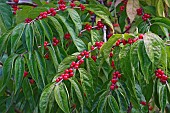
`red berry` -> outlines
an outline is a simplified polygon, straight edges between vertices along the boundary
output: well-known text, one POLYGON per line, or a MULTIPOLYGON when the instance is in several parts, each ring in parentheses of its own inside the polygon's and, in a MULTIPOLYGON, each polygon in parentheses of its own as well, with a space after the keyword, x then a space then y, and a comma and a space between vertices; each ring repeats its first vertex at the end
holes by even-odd
POLYGON ((79 62, 79 64, 85 63, 84 62, 84 60, 82 58, 79 62))
POLYGON ((149 106, 149 110, 152 111, 153 109, 153 107, 151 106, 149 106))
POLYGON ((73 72, 73 69, 71 67, 69 70, 69 73, 73 72))
POLYGON ((67 32, 64 36, 64 38, 68 40, 68 38, 69 40, 71 35, 68 33, 67 32))
POLYGON ((113 57, 113 53, 111 52, 110 51, 109 57, 113 57))
POLYGON ((118 80, 113 78, 111 81, 114 85, 118 80))
POLYGON ((56 82, 59 82, 61 80, 58 78, 57 77, 56 82))
POLYGON ((72 8, 76 6, 74 2, 71 2, 70 4, 71 8, 72 8))
POLYGON ((67 69, 66 68, 65 73, 68 73, 70 71, 67 69))
POLYGON ((24 71, 24 76, 25 78, 28 74, 28 72, 26 71, 24 71))
POLYGON ((47 54, 49 53, 45 54, 45 58, 48 59, 49 59, 49 54, 47 54))
POLYGON ((140 8, 135 11, 137 11, 137 15, 141 16, 143 12, 143 10, 144 9, 140 8))
POLYGON ((68 76, 63 76, 63 80, 68 80, 68 76))
POLYGON ((32 79, 30 79, 30 84, 34 84, 34 80, 32 79))
POLYGON ((143 36, 145 35, 141 34, 137 37, 139 37, 139 39, 143 39, 143 36))
POLYGON ((167 76, 163 74, 161 77, 162 80, 166 80, 167 81, 168 80, 168 76, 167 76))
POLYGON ((120 6, 120 11, 123 11, 125 8, 125 6, 120 6))
POLYGON ((110 90, 114 90, 115 88, 114 84, 113 86, 112 84, 110 87, 110 90))
POLYGON ((18 0, 13 0, 13 2, 18 3, 20 1, 18 0))
POLYGON ((83 57, 80 55, 78 55, 77 58, 79 60, 83 57))
POLYGON ((84 11, 86 7, 82 4, 79 5, 79 6, 82 11, 84 11))
POLYGON ((96 48, 93 46, 91 46, 91 50, 94 50, 96 48))
POLYGON ((70 77, 74 76, 74 73, 72 71, 69 75, 70 77))
POLYGON ((57 43, 53 42, 53 46, 57 46, 57 43))
POLYGON ((93 55, 93 56, 90 57, 93 59, 96 63, 97 57, 93 55))

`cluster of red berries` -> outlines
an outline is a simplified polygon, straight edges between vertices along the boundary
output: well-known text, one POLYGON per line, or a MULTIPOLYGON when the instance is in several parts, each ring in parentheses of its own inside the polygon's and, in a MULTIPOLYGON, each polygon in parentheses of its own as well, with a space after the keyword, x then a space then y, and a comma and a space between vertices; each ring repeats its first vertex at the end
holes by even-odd
POLYGON ((143 34, 141 34, 137 37, 139 38, 133 38, 135 39, 131 38, 130 38, 127 40, 123 39, 119 39, 117 40, 115 45, 118 46, 122 43, 123 43, 123 45, 129 44, 133 44, 135 42, 140 39, 143 39, 143 34))
POLYGON ((57 46, 59 42, 59 40, 55 37, 53 37, 53 46, 57 46))
POLYGON ((93 27, 89 24, 86 24, 84 28, 88 31, 90 31, 92 28, 93 27))
POLYGON ((64 11, 66 9, 66 5, 65 4, 67 3, 63 0, 59 0, 58 5, 59 3, 59 8, 57 9, 64 11))
POLYGON ((83 57, 88 58, 89 58, 89 52, 85 50, 84 51, 80 53, 77 57, 78 60, 81 60, 83 57))
POLYGON ((35 19, 42 19, 47 18, 48 15, 55 16, 57 12, 56 12, 55 8, 51 8, 47 11, 39 13, 41 14, 35 19))
POLYGON ((141 16, 143 14, 143 10, 144 9, 140 8, 135 11, 137 11, 137 15, 141 16))
POLYGON ((156 77, 159 78, 161 83, 165 84, 167 82, 168 78, 169 77, 165 75, 163 70, 159 69, 158 68, 155 72, 156 77))
POLYGON ((150 18, 151 15, 146 13, 145 14, 143 14, 143 9, 142 8, 140 8, 136 10, 137 11, 137 15, 142 16, 142 18, 145 21, 150 18), (143 16, 142 15, 143 15, 143 16))
POLYGON ((25 23, 29 23, 33 20, 30 18, 26 18, 25 21, 25 23))
POLYGON ((17 3, 20 1, 18 0, 13 0, 14 4, 15 2, 16 4, 11 6, 13 10, 13 14, 16 15, 16 11, 19 10, 19 6, 18 8, 17 3))
POLYGON ((96 29, 99 30, 103 28, 104 27, 104 23, 103 25, 102 21, 98 21, 97 24, 97 25, 96 29))
POLYGON ((149 107, 149 110, 152 111, 153 109, 153 108, 148 102, 148 104, 144 101, 141 101, 140 104, 144 106, 148 105, 149 107))
POLYGON ((96 48, 94 47, 98 48, 99 51, 101 47, 104 43, 103 41, 102 41, 98 42, 95 42, 95 45, 93 46, 91 46, 91 50, 94 50, 96 48))
POLYGON ((117 83, 119 78, 121 78, 122 75, 121 74, 119 71, 115 71, 113 74, 112 80, 111 81, 112 83, 110 87, 110 90, 114 90, 115 89, 119 87, 115 84, 117 83))
POLYGON ((66 33, 64 36, 65 39, 69 40, 71 36, 69 33, 66 33))
POLYGON ((95 12, 89 11, 87 12, 91 15, 95 14, 93 13, 95 12))
POLYGON ((46 40, 44 43, 44 47, 47 51, 48 50, 47 45, 48 47, 48 42, 46 40))
POLYGON ((13 5, 11 6, 13 10, 13 14, 16 15, 16 11, 20 9, 19 8, 17 5, 13 5))

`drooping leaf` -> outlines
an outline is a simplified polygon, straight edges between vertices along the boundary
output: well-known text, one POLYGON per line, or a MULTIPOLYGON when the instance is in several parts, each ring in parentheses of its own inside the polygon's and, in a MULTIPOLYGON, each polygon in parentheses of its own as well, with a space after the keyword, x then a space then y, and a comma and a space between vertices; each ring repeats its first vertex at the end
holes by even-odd
POLYGON ((34 110, 34 109, 36 105, 33 93, 33 90, 30 83, 29 82, 27 78, 26 78, 22 80, 24 81, 23 82, 22 87, 24 95, 29 104, 30 109, 34 110))
POLYGON ((140 8, 139 3, 139 1, 137 0, 128 0, 126 7, 127 16, 129 17, 131 24, 135 18, 137 14, 136 10, 139 8, 140 8))
POLYGON ((37 51, 35 51, 35 59, 36 59, 39 70, 39 72, 40 72, 43 83, 43 86, 45 86, 46 82, 45 84, 46 78, 46 64, 44 59, 42 55, 37 51))
POLYGON ((14 63, 13 65, 15 58, 16 60, 17 54, 11 54, 7 59, 4 64, 3 67, 3 81, 0 92, 1 92, 9 81, 10 80, 13 68, 14 63))
POLYGON ((12 46, 11 51, 12 52, 14 52, 18 44, 20 39, 21 39, 23 31, 24 31, 25 25, 26 24, 20 23, 22 24, 18 24, 12 31, 11 38, 12 36, 11 41, 11 48, 12 46))
POLYGON ((61 25, 56 18, 55 18, 51 16, 47 17, 50 19, 58 33, 60 38, 60 40, 63 46, 63 40, 64 34, 63 29, 61 25))
POLYGON ((107 98, 105 97, 101 97, 99 101, 97 109, 97 113, 103 113, 104 111, 104 107, 105 107, 107 102, 107 98))
POLYGON ((114 43, 120 38, 121 38, 122 35, 120 34, 116 34, 111 37, 109 39, 106 43, 104 43, 100 50, 100 53, 102 53, 105 59, 109 57, 109 54, 114 43))
POLYGON ((115 112, 120 113, 119 110, 120 112, 118 105, 118 103, 117 103, 115 98, 111 95, 110 94, 107 98, 109 99, 107 100, 110 107, 113 113, 117 113, 115 112))
POLYGON ((164 9, 164 5, 162 0, 158 0, 157 3, 157 9, 156 7, 157 11, 157 12, 159 16, 163 16, 164 17, 165 16, 164 9))
POLYGON ((71 83, 72 88, 75 90, 78 100, 80 103, 81 108, 82 110, 81 111, 83 112, 83 105, 84 103, 81 91, 79 87, 77 82, 74 81, 76 80, 69 79, 69 80, 71 83))
POLYGON ((75 25, 77 36, 82 29, 82 26, 81 19, 79 15, 76 11, 77 10, 72 9, 68 9, 69 16, 70 16, 75 25))
POLYGON ((41 95, 39 104, 39 108, 41 113, 46 113, 47 106, 49 102, 50 96, 54 96, 52 95, 50 95, 54 92, 55 84, 53 83, 51 83, 47 85, 44 89, 41 95))
POLYGON ((160 91, 160 96, 159 94, 160 98, 159 102, 160 104, 162 113, 164 113, 167 102, 167 90, 166 86, 163 86, 160 91))
POLYGON ((22 57, 18 57, 15 62, 15 94, 17 92, 21 85, 24 72, 25 66, 25 62, 23 58, 22 57))
POLYGON ((25 28, 25 36, 26 40, 25 38, 26 42, 27 48, 29 52, 32 52, 33 51, 34 39, 34 34, 32 24, 27 24, 25 28))
POLYGON ((55 99, 58 105, 62 110, 63 111, 65 112, 63 113, 70 113, 69 106, 69 99, 68 101, 69 97, 68 92, 66 87, 64 83, 60 83, 60 84, 55 86, 54 93, 55 99))

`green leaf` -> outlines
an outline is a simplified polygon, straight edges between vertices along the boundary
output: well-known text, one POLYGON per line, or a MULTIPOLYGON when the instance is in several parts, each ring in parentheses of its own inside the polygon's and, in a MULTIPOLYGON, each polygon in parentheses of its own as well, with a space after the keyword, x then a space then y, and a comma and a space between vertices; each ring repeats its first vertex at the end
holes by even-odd
POLYGON ((88 73, 84 68, 79 68, 78 70, 80 74, 80 80, 82 84, 82 87, 85 92, 87 96, 87 98, 93 97, 91 98, 93 98, 94 91, 93 86, 93 80, 91 75, 89 74, 88 73))
POLYGON ((149 79, 151 78, 150 70, 151 72, 150 66, 151 68, 151 62, 147 54, 145 48, 144 43, 142 40, 139 44, 138 53, 138 57, 140 62, 141 70, 144 76, 144 78, 147 84, 149 83, 149 79))
POLYGON ((55 86, 54 93, 55 99, 58 105, 64 112, 65 113, 70 113, 69 106, 69 101, 68 103, 69 99, 68 101, 69 97, 68 92, 66 87, 64 83, 60 83, 60 84, 55 86))
POLYGON ((34 39, 34 35, 33 31, 32 24, 27 24, 25 28, 25 31, 26 43, 28 51, 31 52, 33 51, 34 39))
POLYGON ((11 33, 11 31, 8 32, 4 34, 4 35, 0 37, 0 46, 1 44, 0 49, 0 55, 4 54, 3 53, 6 49, 8 41, 10 37, 9 36, 11 33))
POLYGON ((72 9, 68 9, 69 16, 70 16, 75 26, 77 35, 79 35, 79 33, 82 29, 82 24, 81 19, 79 15, 76 11, 77 10, 72 9))
POLYGON ((58 15, 55 16, 60 19, 67 29, 67 30, 71 36, 73 41, 75 45, 78 50, 78 51, 82 51, 86 49, 86 45, 85 44, 82 40, 78 38, 75 32, 71 26, 70 26, 66 20, 66 18, 62 16, 58 15))
POLYGON ((166 86, 163 86, 160 91, 160 100, 159 101, 161 108, 162 113, 164 113, 165 108, 167 103, 167 90, 166 86))
POLYGON ((126 7, 127 16, 129 17, 131 24, 135 18, 137 14, 136 10, 141 7, 139 5, 139 0, 128 0, 126 7))
POLYGON ((80 103, 81 108, 82 110, 81 111, 83 112, 83 106, 84 104, 82 94, 77 82, 75 80, 69 79, 70 83, 71 81, 71 86, 75 91, 78 99, 80 103))
POLYGON ((98 4, 97 5, 95 4, 88 4, 86 7, 86 9, 93 12, 98 16, 103 19, 106 23, 106 25, 107 23, 112 30, 113 30, 113 26, 110 20, 110 17, 112 20, 112 17, 110 13, 107 8, 102 5, 98 4))
MULTIPOLYGON (((35 7, 37 8, 33 8, 31 11, 27 12, 28 14, 28 18, 32 18, 33 19, 37 17, 37 15, 38 17, 40 13, 48 10, 47 9, 46 7, 35 7)), ((36 3, 37 3, 37 2, 36 1, 36 3)))
POLYGON ((34 53, 35 57, 36 60, 38 65, 39 71, 40 72, 43 83, 43 86, 45 86, 46 72, 46 63, 42 55, 37 51, 35 51, 35 55, 34 53))
POLYGON ((122 113, 127 112, 128 105, 127 104, 126 100, 124 96, 121 92, 117 91, 116 92, 118 99, 118 101, 120 109, 120 112, 122 113))
POLYGON ((153 94, 153 86, 154 84, 152 78, 149 82, 149 84, 147 84, 144 86, 142 92, 143 90, 143 95, 144 95, 147 102, 149 102, 153 94))
POLYGON ((61 25, 56 18, 52 17, 53 16, 48 16, 49 20, 50 19, 58 33, 59 34, 60 40, 63 46, 63 41, 64 33, 63 29, 61 25))
POLYGON ((42 20, 40 20, 41 25, 44 30, 45 35, 50 43, 51 43, 53 37, 53 33, 50 27, 46 21, 42 20))
POLYGON ((156 65, 160 63, 160 61, 162 50, 163 41, 160 39, 160 37, 155 34, 148 32, 150 33, 146 33, 143 38, 144 42, 145 49, 148 56, 151 62, 155 64, 156 65))
POLYGON ((124 28, 126 23, 125 22, 126 17, 127 19, 127 15, 125 11, 123 11, 120 16, 119 21, 120 28, 122 33, 124 32, 124 28))
POLYGON ((105 59, 109 57, 109 54, 113 45, 118 39, 122 37, 122 35, 120 34, 116 34, 111 37, 109 39, 106 43, 104 43, 100 50, 100 53, 102 53, 105 59))
POLYGON ((25 62, 23 58, 22 57, 18 57, 15 62, 15 94, 17 92, 21 85, 22 80, 24 72, 25 66, 25 62))
POLYGON ((70 64, 71 62, 76 60, 76 56, 70 56, 66 57, 59 65, 58 68, 58 72, 61 72, 70 67, 70 64))
POLYGON ((155 80, 154 88, 154 92, 153 97, 154 95, 154 101, 157 107, 160 109, 159 96, 159 94, 158 87, 159 89, 158 84, 158 79, 155 80))
POLYGON ((97 109, 97 113, 103 113, 104 111, 104 107, 105 107, 107 102, 107 98, 105 97, 101 97, 99 101, 97 109))
POLYGON ((158 15, 159 16, 165 16, 164 9, 164 5, 162 0, 158 0, 157 3, 157 9, 156 7, 158 15))
POLYGON ((22 87, 24 94, 25 97, 29 104, 30 108, 30 109, 34 110, 34 109, 36 105, 34 98, 33 91, 30 83, 28 82, 30 81, 26 78, 24 79, 23 80, 22 87))
POLYGON ((170 30, 170 26, 168 26, 170 23, 170 19, 169 18, 161 17, 155 17, 151 19, 153 20, 152 24, 156 24, 164 27, 170 30))
POLYGON ((11 41, 11 48, 12 46, 11 50, 12 54, 17 48, 15 47, 17 47, 20 40, 22 36, 23 30, 24 32, 25 24, 23 23, 19 24, 12 30, 11 38, 12 36, 11 41))
POLYGON ((43 87, 40 83, 38 72, 37 63, 35 58, 33 54, 29 54, 30 58, 28 58, 28 55, 24 55, 26 56, 26 60, 28 67, 30 73, 32 77, 35 81, 38 87, 38 88, 43 89, 43 87))
POLYGON ((113 113, 120 113, 119 110, 120 112, 118 104, 115 98, 111 95, 110 95, 106 98, 108 98, 108 103, 113 113))
POLYGON ((58 62, 56 54, 54 48, 48 47, 50 53, 53 61, 53 63, 57 72, 58 69, 58 62))
POLYGON ((39 108, 41 113, 46 113, 47 106, 50 100, 49 101, 50 97, 50 96, 54 96, 50 94, 54 93, 53 92, 55 87, 55 83, 51 83, 47 85, 44 89, 40 97, 39 108))
MULTIPOLYGON (((0 17, 1 17, 5 27, 7 28, 5 29, 7 29, 11 28, 13 23, 12 12, 10 5, 9 5, 5 3, 0 3, 1 10, 0 11, 0 17)), ((1 25, 0 28, 1 30, 1 25)))
POLYGON ((6 60, 3 66, 3 81, 0 92, 3 90, 9 81, 11 77, 12 73, 14 60, 16 59, 17 55, 18 54, 11 54, 6 60))

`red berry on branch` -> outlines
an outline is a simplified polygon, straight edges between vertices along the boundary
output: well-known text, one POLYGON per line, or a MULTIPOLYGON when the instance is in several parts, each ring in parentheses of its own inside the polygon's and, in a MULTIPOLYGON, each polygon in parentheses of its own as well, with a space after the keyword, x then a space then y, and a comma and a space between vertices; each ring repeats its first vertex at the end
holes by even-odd
POLYGON ((70 3, 71 8, 73 8, 77 5, 73 2, 70 3))
POLYGON ((18 3, 20 1, 18 0, 13 0, 13 2, 18 3))
POLYGON ((146 102, 145 101, 141 101, 140 104, 143 104, 141 105, 146 106, 146 102))
POLYGON ((144 34, 143 36, 143 34, 139 34, 138 38, 141 39, 143 39, 144 34))
POLYGON ((82 4, 79 5, 79 6, 82 11, 84 11, 86 7, 82 4))
POLYGON ((114 90, 115 88, 114 84, 113 86, 112 84, 110 87, 110 90, 114 90))
POLYGON ((30 81, 30 84, 34 84, 35 81, 32 79, 28 80, 30 81))
POLYGON ((80 55, 78 55, 77 58, 79 60, 83 57, 80 55))
POLYGON ((93 59, 96 63, 97 58, 98 57, 94 55, 90 57, 93 59))
POLYGON ((125 6, 120 6, 120 11, 123 11, 125 8, 125 6))
POLYGON ((70 40, 71 35, 68 33, 67 32, 64 36, 64 38, 68 40, 69 38, 70 40))
POLYGON ((61 80, 58 78, 57 77, 56 82, 59 82, 61 80))

